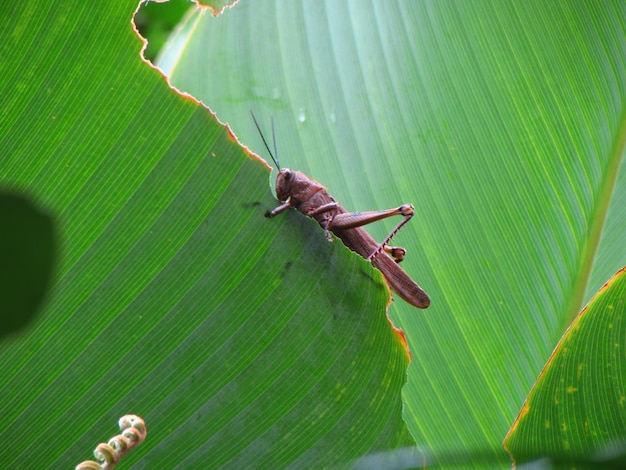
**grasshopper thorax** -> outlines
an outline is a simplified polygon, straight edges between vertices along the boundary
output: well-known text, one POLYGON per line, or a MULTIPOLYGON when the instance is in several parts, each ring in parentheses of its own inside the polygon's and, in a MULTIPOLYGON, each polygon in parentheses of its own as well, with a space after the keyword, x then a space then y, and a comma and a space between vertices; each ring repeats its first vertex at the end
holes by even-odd
POLYGON ((312 179, 303 173, 298 171, 283 168, 279 170, 276 180, 276 194, 279 201, 285 202, 289 199, 296 208, 299 203, 305 203, 318 192, 326 189, 323 185, 312 179))

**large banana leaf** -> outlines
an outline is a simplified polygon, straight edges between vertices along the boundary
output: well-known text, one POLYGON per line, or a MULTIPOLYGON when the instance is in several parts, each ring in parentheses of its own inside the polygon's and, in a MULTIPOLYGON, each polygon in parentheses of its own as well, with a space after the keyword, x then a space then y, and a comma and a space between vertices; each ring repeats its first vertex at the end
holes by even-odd
MULTIPOLYGON (((626 260, 624 237, 625 183, 616 184, 626 133, 625 3, 575 4, 460 2, 242 2, 215 20, 205 12, 192 14, 159 62, 175 85, 210 104, 219 118, 231 124, 242 141, 264 152, 246 113, 249 106, 268 120, 274 117, 281 164, 302 170, 327 185, 338 200, 353 210, 381 209, 412 201, 419 216, 394 239, 411 250, 404 266, 432 295, 432 307, 424 314, 399 301, 390 307, 391 319, 405 330, 413 357, 404 394, 404 416, 419 446, 441 458, 470 450, 505 461, 500 443, 559 337, 587 300, 626 260)), ((393 225, 381 224, 370 229, 381 240, 393 225)), ((615 413, 607 402, 603 412, 615 413)))
MULTIPOLYGON (((3 6, 2 63, 1 183, 22 189, 58 217, 62 244, 52 296, 38 323, 23 336, 0 344, 4 368, 0 384, 3 430, 0 460, 14 467, 68 466, 85 458, 123 413, 137 413, 146 419, 148 438, 125 459, 147 468, 234 466, 272 467, 343 464, 364 455, 413 444, 444 462, 456 453, 465 463, 507 465, 509 461, 500 444, 562 332, 584 303, 626 260, 623 232, 625 185, 616 181, 625 139, 625 9, 621 2, 582 6, 472 2, 276 2, 243 0, 216 18, 206 13, 188 17, 183 50, 170 49, 172 83, 206 103, 246 146, 265 153, 247 112, 252 107, 268 129, 273 115, 281 163, 319 179, 348 209, 368 211, 413 202, 418 214, 393 240, 410 251, 402 266, 431 294, 432 306, 423 313, 397 299, 389 308, 391 319, 405 330, 413 359, 402 396, 408 432, 400 418, 400 393, 408 360, 401 342, 385 320, 386 289, 378 272, 338 243, 328 244, 317 224, 294 213, 266 221, 262 212, 274 205, 263 166, 245 155, 201 107, 172 93, 161 76, 138 59, 140 44, 129 25, 133 3, 111 2, 95 14, 81 2, 3 6)), ((394 227, 392 222, 371 226, 371 233, 380 240, 394 227)), ((393 457, 419 463, 422 458, 410 453, 393 457)))
MULTIPOLYGON (((262 216, 274 202, 267 185, 269 172, 260 161, 250 157, 202 106, 173 92, 162 75, 140 59, 141 42, 130 25, 135 4, 115 2, 100 6, 97 15, 81 1, 66 1, 47 5, 3 4, 2 61, 1 185, 25 194, 55 219, 60 238, 54 284, 45 309, 29 330, 1 342, 0 409, 2 422, 0 460, 5 468, 68 468, 88 458, 97 444, 115 433, 118 417, 132 412, 145 418, 149 437, 124 460, 149 468, 202 468, 221 465, 282 467, 288 464, 346 462, 368 453, 413 444, 401 417, 401 388, 405 381, 408 357, 403 338, 389 328, 384 309, 390 297, 380 275, 365 261, 319 237, 314 224, 293 214, 272 222, 262 216)), ((2 230, 19 231, 14 219, 3 219, 2 230)), ((2 279, 15 274, 4 264, 2 279)), ((4 298, 13 283, 1 285, 4 298)))

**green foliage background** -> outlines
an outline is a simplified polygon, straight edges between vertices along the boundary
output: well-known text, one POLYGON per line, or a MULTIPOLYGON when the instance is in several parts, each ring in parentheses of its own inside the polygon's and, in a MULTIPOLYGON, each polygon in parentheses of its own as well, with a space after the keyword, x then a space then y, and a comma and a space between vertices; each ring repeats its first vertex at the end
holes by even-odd
MULTIPOLYGON (((470 2, 242 2, 216 19, 207 13, 188 17, 182 50, 170 49, 173 84, 208 104, 244 144, 263 154, 248 113, 250 107, 267 123, 273 115, 281 162, 321 180, 348 209, 367 210, 414 202, 418 215, 394 240, 410 250, 403 267, 429 292, 434 303, 426 313, 394 300, 388 315, 406 334, 413 359, 405 377, 408 356, 384 317, 387 294, 381 275, 338 243, 327 244, 317 224, 294 213, 269 221, 261 214, 276 203, 269 192, 267 168, 241 151, 231 135, 195 102, 172 93, 163 77, 139 59, 140 43, 130 25, 133 2, 105 2, 96 16, 83 2, 65 1, 48 5, 6 4, 0 10, 9 27, 0 33, 2 105, 0 183, 23 192, 55 216, 60 228, 60 250, 52 295, 38 322, 25 333, 0 344, 4 371, 0 384, 4 447, 0 459, 14 467, 69 466, 85 459, 123 413, 135 413, 145 417, 149 436, 126 460, 128 466, 268 466, 342 465, 362 456, 414 444, 441 462, 504 466, 510 462, 500 444, 564 329, 590 296, 626 262, 623 238, 625 171, 620 172, 625 136, 625 8, 623 2, 571 5, 470 2)), ((372 226, 371 233, 381 240, 393 224, 372 226)), ((420 455, 409 454, 408 462, 421 463, 420 455)))

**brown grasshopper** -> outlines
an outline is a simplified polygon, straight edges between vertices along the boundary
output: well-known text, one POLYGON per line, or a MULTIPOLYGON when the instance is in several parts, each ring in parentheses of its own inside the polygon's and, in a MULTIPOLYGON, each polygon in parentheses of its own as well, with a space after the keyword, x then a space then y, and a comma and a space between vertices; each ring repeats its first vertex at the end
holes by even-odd
POLYGON ((281 205, 265 213, 265 217, 273 217, 286 210, 293 207, 305 215, 314 218, 324 230, 328 241, 333 241, 330 231, 341 240, 346 246, 371 262, 374 267, 381 271, 392 290, 407 302, 418 308, 428 308, 431 299, 410 277, 398 264, 405 256, 406 250, 399 247, 391 247, 387 244, 403 225, 407 223, 414 215, 414 207, 408 203, 394 209, 366 212, 347 212, 328 192, 324 186, 300 172, 280 167, 277 157, 274 129, 272 124, 272 133, 274 140, 274 154, 270 149, 252 111, 250 111, 255 124, 266 148, 278 170, 276 181, 276 195, 281 205), (361 226, 399 214, 405 217, 379 245, 361 226))

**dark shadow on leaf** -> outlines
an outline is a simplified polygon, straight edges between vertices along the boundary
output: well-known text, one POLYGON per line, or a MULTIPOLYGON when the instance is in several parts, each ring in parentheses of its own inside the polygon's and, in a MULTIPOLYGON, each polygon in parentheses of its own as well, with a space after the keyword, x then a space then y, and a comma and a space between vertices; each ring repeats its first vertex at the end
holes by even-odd
POLYGON ((20 195, 3 192, 0 196, 0 255, 0 337, 16 332, 25 327, 33 320, 41 305, 50 284, 55 255, 55 236, 52 218, 38 209, 26 198, 20 195))

